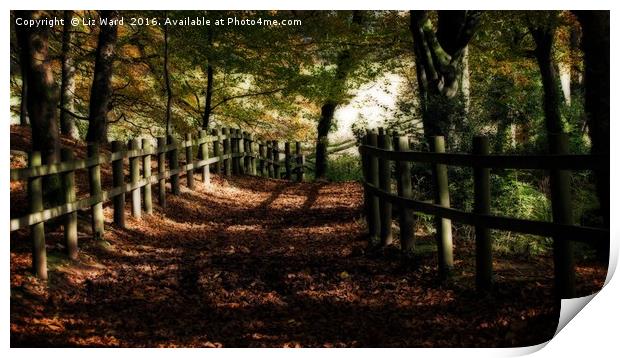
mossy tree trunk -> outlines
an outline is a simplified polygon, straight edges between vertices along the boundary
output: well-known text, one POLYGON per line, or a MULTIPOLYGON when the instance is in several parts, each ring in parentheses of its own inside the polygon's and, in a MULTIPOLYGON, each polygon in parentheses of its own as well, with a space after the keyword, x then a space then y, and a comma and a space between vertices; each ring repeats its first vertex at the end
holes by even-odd
POLYGON ((118 11, 112 10, 100 11, 100 19, 107 19, 108 25, 100 25, 100 29, 96 53, 94 75, 91 91, 89 111, 89 125, 86 139, 91 142, 107 143, 108 121, 108 113, 111 108, 113 62, 115 55, 115 46, 117 38, 117 28, 116 21, 118 18, 118 11))
POLYGON ((424 136, 430 144, 433 136, 444 136, 451 147, 453 136, 449 136, 456 125, 464 122, 466 114, 469 88, 468 83, 463 84, 464 80, 468 82, 468 76, 464 76, 465 65, 464 58, 467 52, 467 46, 475 32, 481 13, 476 11, 437 11, 438 21, 436 31, 430 19, 428 11, 410 11, 410 30, 413 36, 413 40, 419 95, 422 113, 424 136))
POLYGON ((536 25, 530 25, 529 29, 536 45, 534 52, 540 71, 544 92, 544 99, 543 104, 545 115, 545 126, 548 135, 559 134, 564 132, 560 111, 560 105, 561 101, 558 75, 554 63, 552 52, 557 19, 557 12, 549 12, 548 17, 543 23, 536 25))
MULTIPOLYGON (((582 26, 583 34, 582 43, 585 59, 585 111, 592 145, 591 150, 592 154, 610 155, 610 13, 607 9, 599 11, 578 11, 577 15, 582 26)), ((597 182, 596 187, 604 223, 608 228, 610 224, 610 170, 608 166, 596 172, 597 182)), ((607 259, 609 255, 609 245, 601 249, 598 255, 607 259)))
POLYGON ((71 23, 72 11, 66 10, 63 14, 64 21, 62 37, 62 53, 61 57, 62 69, 62 73, 60 95, 60 125, 61 133, 75 139, 79 138, 79 134, 75 119, 72 115, 74 111, 75 72, 74 60, 71 51, 71 43, 74 37, 71 23))

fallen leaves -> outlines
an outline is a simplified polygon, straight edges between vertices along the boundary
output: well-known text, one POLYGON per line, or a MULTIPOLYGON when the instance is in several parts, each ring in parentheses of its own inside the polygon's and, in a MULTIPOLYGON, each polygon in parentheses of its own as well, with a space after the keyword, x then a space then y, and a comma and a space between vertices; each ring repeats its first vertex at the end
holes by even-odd
MULTIPOLYGON (((366 256, 362 187, 356 183, 291 183, 286 181, 245 177, 222 178, 213 174, 211 186, 197 185, 195 191, 184 190, 180 196, 168 196, 168 209, 155 208, 155 214, 137 221, 128 214, 126 230, 111 226, 111 211, 106 209, 106 248, 85 235, 80 236, 80 260, 51 269, 49 283, 40 282, 29 274, 30 249, 26 230, 11 233, 11 346, 194 347, 456 347, 532 345, 549 339, 555 331, 558 315, 551 293, 552 261, 549 257, 527 260, 516 257, 495 256, 496 284, 492 296, 478 296, 474 287, 475 263, 473 245, 456 245, 456 274, 448 283, 437 282, 435 252, 420 255, 414 265, 402 261, 389 249, 384 255, 366 256)), ((605 278, 605 268, 591 263, 581 263, 577 270, 582 294, 598 290, 605 278)), ((51 254, 59 254, 62 235, 50 227, 48 239, 51 254)), ((419 245, 433 245, 434 240, 419 234, 419 245)))

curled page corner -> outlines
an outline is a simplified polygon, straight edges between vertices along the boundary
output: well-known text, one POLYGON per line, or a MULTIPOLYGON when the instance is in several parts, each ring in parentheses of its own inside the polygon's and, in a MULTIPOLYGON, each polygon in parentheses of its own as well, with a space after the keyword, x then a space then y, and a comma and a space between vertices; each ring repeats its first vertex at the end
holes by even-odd
POLYGON ((598 292, 590 295, 576 298, 568 299, 561 299, 561 307, 559 319, 558 324, 554 337, 592 300, 598 293, 598 292))

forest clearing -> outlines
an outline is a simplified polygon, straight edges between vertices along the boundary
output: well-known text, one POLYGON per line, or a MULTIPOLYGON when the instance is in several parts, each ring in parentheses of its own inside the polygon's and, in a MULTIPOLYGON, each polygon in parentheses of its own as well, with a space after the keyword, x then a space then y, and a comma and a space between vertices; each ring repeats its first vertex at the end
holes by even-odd
POLYGON ((524 347, 550 341, 557 329, 561 300, 600 292, 608 273, 610 246, 609 11, 476 11, 472 10, 350 11, 230 11, 20 10, 11 12, 10 241, 10 347, 524 347))

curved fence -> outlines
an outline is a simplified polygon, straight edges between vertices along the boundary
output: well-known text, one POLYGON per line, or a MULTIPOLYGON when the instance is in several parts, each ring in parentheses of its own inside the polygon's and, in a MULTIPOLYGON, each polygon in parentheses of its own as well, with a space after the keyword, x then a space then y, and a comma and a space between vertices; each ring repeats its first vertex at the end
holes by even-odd
POLYGON ((362 161, 370 246, 386 245, 392 242, 392 210, 395 205, 399 210, 399 218, 401 249, 407 254, 413 253, 415 242, 413 228, 415 211, 435 216, 439 271, 444 277, 453 267, 453 248, 451 228, 452 220, 475 227, 476 253, 476 284, 479 290, 488 290, 492 281, 492 248, 489 230, 495 229, 549 237, 553 237, 553 248, 556 292, 562 297, 573 297, 575 293, 575 277, 572 247, 572 240, 595 244, 608 243, 610 232, 606 229, 573 225, 570 189, 570 170, 600 170, 609 166, 609 157, 568 154, 567 135, 550 136, 552 155, 490 155, 488 138, 476 137, 473 142, 473 154, 445 153, 444 137, 433 137, 431 152, 420 152, 410 151, 409 137, 385 131, 380 127, 378 132, 368 130, 363 139, 363 143, 359 148, 362 161), (490 168, 513 169, 540 169, 549 171, 551 180, 551 197, 553 222, 545 222, 490 215, 490 168), (447 165, 473 168, 474 182, 474 212, 469 212, 450 207, 447 165), (426 163, 432 165, 434 197, 432 201, 413 200, 411 169, 414 163, 426 163), (392 192, 392 172, 396 181, 396 193, 392 192))
POLYGON ((29 153, 28 168, 10 169, 10 181, 27 180, 28 214, 10 220, 10 231, 29 227, 33 247, 33 270, 39 277, 46 278, 47 274, 44 222, 64 216, 64 239, 68 255, 72 258, 77 257, 77 211, 90 209, 93 236, 102 237, 104 233, 103 203, 113 201, 114 223, 120 227, 125 227, 125 193, 131 195, 131 216, 141 217, 143 208, 147 214, 153 213, 152 186, 156 186, 159 206, 166 207, 167 183, 170 182, 170 193, 177 196, 180 192, 180 175, 185 174, 187 188, 194 189, 194 171, 199 170, 203 183, 210 183, 210 164, 216 172, 227 176, 243 174, 302 181, 304 174, 304 157, 301 151, 301 143, 295 142, 295 153, 291 149, 291 143, 285 143, 283 156, 278 141, 267 141, 255 140, 252 134, 235 129, 224 128, 220 130, 213 129, 210 136, 202 129, 196 139, 188 133, 180 143, 174 136, 157 138, 156 145, 149 139, 134 139, 129 141, 127 147, 122 141, 111 142, 111 154, 102 153, 97 144, 89 144, 87 159, 75 160, 73 150, 62 148, 62 160, 58 163, 41 165, 41 152, 29 153), (43 177, 60 174, 63 189, 64 203, 50 208, 44 208, 43 177), (88 170, 89 196, 76 200, 75 172, 82 169, 88 170), (101 164, 112 164, 113 187, 109 190, 102 190, 101 164), (129 182, 126 182, 125 159, 129 161, 129 182), (180 165, 179 152, 184 156, 184 164, 180 165), (156 167, 156 173, 152 173, 152 167, 156 167))

